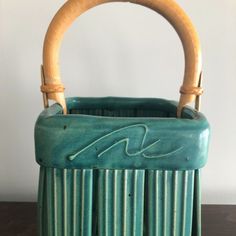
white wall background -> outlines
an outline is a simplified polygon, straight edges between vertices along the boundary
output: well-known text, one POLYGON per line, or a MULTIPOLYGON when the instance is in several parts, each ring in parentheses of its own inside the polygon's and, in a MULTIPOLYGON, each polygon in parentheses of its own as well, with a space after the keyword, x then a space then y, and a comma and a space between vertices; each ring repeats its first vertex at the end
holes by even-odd
MULTIPOLYGON (((101 96, 164 97, 177 100, 179 87, 183 76, 183 53, 179 39, 169 24, 153 11, 143 7, 129 4, 113 3, 94 8, 82 16, 67 33, 62 48, 61 57, 62 77, 67 89, 66 96, 101 96)), ((35 120, 42 109, 42 98, 39 90, 40 82, 40 76, 39 67, 41 63, 41 54, 44 35, 49 22, 56 11, 65 1, 61 0, 42 0, 38 1, 26 0, 0 0, 0 114, 0 201, 36 201, 38 167, 34 159, 34 151, 33 132, 35 120)), ((205 91, 202 110, 208 118, 212 127, 212 137, 208 163, 203 172, 203 203, 236 204, 236 159, 235 152, 236 138, 236 105, 236 0, 201 0, 195 1, 177 0, 189 14, 198 30, 202 42, 204 65, 204 83, 205 91)))

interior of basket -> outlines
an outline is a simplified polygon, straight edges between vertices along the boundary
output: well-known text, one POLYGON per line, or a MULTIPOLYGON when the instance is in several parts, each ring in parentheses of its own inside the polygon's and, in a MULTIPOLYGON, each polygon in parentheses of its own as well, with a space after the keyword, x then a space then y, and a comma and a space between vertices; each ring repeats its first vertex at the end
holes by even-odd
MULTIPOLYGON (((149 117, 172 118, 176 118, 177 110, 177 103, 172 101, 161 99, 157 99, 125 98, 119 98, 109 97, 107 98, 75 98, 67 100, 69 114, 79 114, 95 116, 114 117, 149 117)), ((196 111, 190 108, 184 108, 182 114, 182 118, 191 119, 196 118, 196 111)))

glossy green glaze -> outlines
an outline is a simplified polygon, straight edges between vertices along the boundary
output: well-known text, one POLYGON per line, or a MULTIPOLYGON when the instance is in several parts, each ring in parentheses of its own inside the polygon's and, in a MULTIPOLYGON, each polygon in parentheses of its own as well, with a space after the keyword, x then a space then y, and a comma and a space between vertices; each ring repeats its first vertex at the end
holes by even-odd
POLYGON ((198 170, 180 171, 138 170, 92 170, 60 169, 41 167, 40 172, 40 178, 39 199, 38 203, 39 211, 39 236, 46 236, 57 235, 70 236, 157 236, 173 235, 178 236, 188 236, 193 235, 200 236, 199 229, 201 223, 197 217, 193 222, 193 210, 195 215, 200 213, 199 202, 195 198, 194 182, 198 182, 199 175, 198 170))
POLYGON ((67 104, 70 115, 62 115, 62 108, 56 103, 40 114, 35 127, 36 160, 40 164, 39 201, 39 236, 59 235, 68 236, 167 236, 171 235, 180 236, 201 235, 199 169, 206 165, 209 139, 209 125, 205 117, 200 113, 190 108, 184 108, 181 120, 175 117, 177 106, 176 102, 160 99, 116 98, 110 97, 106 98, 67 98, 67 104))
POLYGON ((38 163, 43 166, 55 168, 82 169, 86 168, 91 169, 154 169, 181 170, 198 169, 204 166, 207 159, 209 132, 209 126, 207 121, 203 115, 190 109, 185 109, 183 113, 184 119, 178 119, 174 117, 176 110, 176 103, 165 100, 155 99, 106 98, 72 98, 67 100, 68 107, 71 113, 80 113, 76 114, 61 115, 61 107, 56 104, 45 110, 40 115, 36 124, 35 133, 36 158, 38 163))

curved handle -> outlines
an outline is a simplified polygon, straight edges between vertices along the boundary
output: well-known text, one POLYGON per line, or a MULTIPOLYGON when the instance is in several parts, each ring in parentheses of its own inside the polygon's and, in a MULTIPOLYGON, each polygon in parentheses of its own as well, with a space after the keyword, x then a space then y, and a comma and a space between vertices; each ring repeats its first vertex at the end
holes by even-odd
MULTIPOLYGON (((145 6, 152 9, 166 18, 175 29, 181 39, 184 51, 185 59, 185 69, 183 85, 180 90, 181 94, 178 107, 177 116, 180 117, 182 109, 185 105, 196 100, 196 96, 198 98, 196 104, 199 104, 199 98, 202 93, 202 89, 200 87, 201 79, 200 79, 202 63, 200 45, 198 36, 189 18, 176 2, 173 0, 130 0, 129 2, 145 6)), ((127 0, 68 0, 57 13, 53 19, 49 27, 44 41, 43 58, 43 84, 41 88, 44 95, 44 103, 47 108, 48 104, 48 98, 57 102, 63 107, 64 115, 67 111, 64 94, 64 88, 61 83, 59 67, 58 63, 59 57, 60 46, 65 32, 78 16, 79 16, 87 10, 101 4, 111 2, 128 2, 127 0)))

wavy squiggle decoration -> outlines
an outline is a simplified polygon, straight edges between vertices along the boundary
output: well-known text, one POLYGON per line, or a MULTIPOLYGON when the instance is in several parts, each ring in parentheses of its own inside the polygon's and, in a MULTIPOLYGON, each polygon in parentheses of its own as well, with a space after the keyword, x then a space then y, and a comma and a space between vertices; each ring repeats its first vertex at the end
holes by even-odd
POLYGON ((107 148, 102 151, 98 153, 98 158, 102 157, 104 154, 111 150, 116 146, 121 145, 119 144, 125 143, 125 151, 124 149, 125 154, 129 157, 134 157, 140 155, 141 155, 145 158, 150 158, 148 159, 157 158, 162 158, 167 157, 174 154, 182 149, 183 147, 178 148, 169 152, 164 154, 150 155, 143 153, 148 150, 161 141, 162 140, 158 139, 145 147, 144 146, 147 134, 149 130, 146 124, 136 124, 120 128, 105 135, 97 139, 79 151, 74 154, 69 156, 68 158, 71 162, 81 154, 96 144, 97 144, 105 139, 115 135, 125 130, 137 127, 138 128, 143 128, 144 130, 144 136, 143 136, 141 145, 140 150, 137 151, 132 153, 129 150, 130 138, 123 138, 113 143, 107 148))

